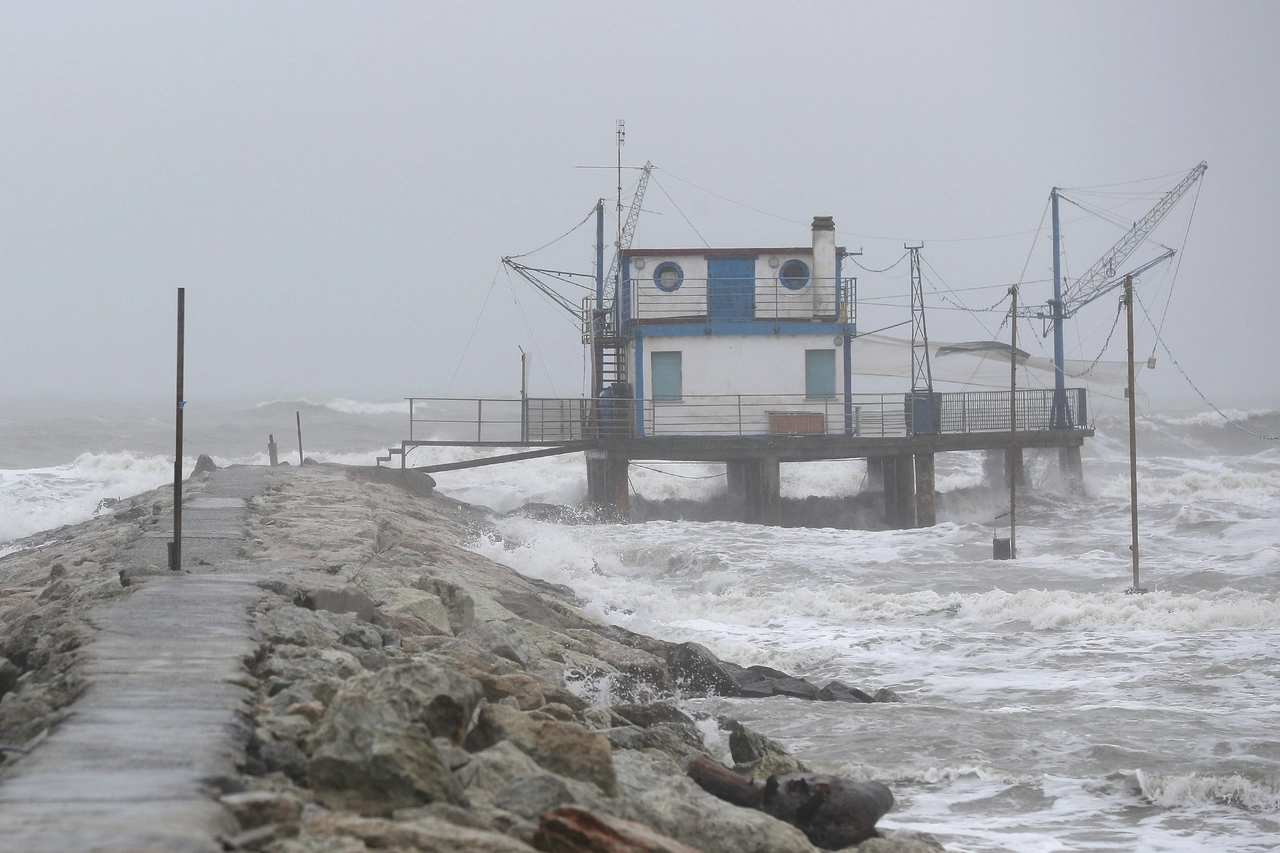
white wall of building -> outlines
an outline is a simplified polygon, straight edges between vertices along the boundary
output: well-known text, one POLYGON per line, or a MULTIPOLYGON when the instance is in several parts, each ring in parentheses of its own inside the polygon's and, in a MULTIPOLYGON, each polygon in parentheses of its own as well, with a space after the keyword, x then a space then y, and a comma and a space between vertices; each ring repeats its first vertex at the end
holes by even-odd
POLYGON ((644 389, 646 434, 728 433, 761 434, 769 431, 769 412, 826 412, 829 432, 840 429, 843 422, 842 348, 831 335, 644 337, 644 389), (836 368, 836 398, 806 400, 805 350, 832 350, 836 368), (653 401, 652 360, 654 352, 681 352, 681 401, 653 401))
MULTIPOLYGON (((830 247, 830 257, 816 263, 811 249, 765 250, 757 255, 755 262, 756 320, 772 318, 798 320, 811 319, 816 315, 831 318, 836 311, 835 250, 833 241, 830 247), (779 282, 779 272, 789 259, 803 261, 810 268, 810 281, 803 287, 793 291, 785 287, 779 282)), ((646 321, 705 317, 707 313, 707 291, 708 261, 703 253, 634 255, 630 257, 631 295, 631 316, 646 321), (656 286, 654 275, 660 264, 667 261, 679 264, 685 279, 675 292, 665 292, 656 286)))

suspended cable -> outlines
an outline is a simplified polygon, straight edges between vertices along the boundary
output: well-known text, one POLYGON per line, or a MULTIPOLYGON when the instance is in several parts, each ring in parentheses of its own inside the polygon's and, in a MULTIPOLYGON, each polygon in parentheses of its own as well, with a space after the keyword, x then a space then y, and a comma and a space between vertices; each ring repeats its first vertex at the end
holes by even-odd
POLYGON ((458 362, 444 393, 444 397, 448 396, 456 379, 484 313, 500 272, 505 268, 500 263, 486 293, 485 297, 470 334, 459 356, 458 362))
MULTIPOLYGON (((791 219, 774 214, 731 199, 700 186, 665 169, 660 169, 665 173, 678 180, 700 191, 726 202, 771 218, 797 225, 808 225, 808 223, 791 219)), ((654 171, 659 170, 656 166, 654 171)))
POLYGON ((1252 431, 1227 415, 1205 395, 1191 379, 1174 356, 1158 331, 1155 324, 1145 306, 1135 292, 1134 298, 1141 308, 1148 323, 1156 334, 1156 340, 1182 376, 1202 400, 1208 406, 1228 423, 1243 432, 1260 439, 1270 441, 1280 441, 1280 436, 1266 435, 1252 431))
POLYGON ((1124 305, 1123 301, 1118 301, 1117 308, 1112 324, 1105 341, 1097 356, 1085 370, 1075 375, 1082 377, 1088 377, 1100 362, 1104 354, 1106 353, 1118 324, 1124 305))
POLYGON ((508 271, 507 279, 515 302, 539 360, 543 372, 552 390, 553 396, 559 396, 547 367, 545 358, 541 352, 537 337, 534 335, 515 288, 508 271))
POLYGON ((593 206, 584 219, 563 234, 549 242, 537 248, 525 253, 509 256, 511 259, 525 257, 537 253, 566 238, 583 226, 595 213, 595 207, 593 206))
POLYGON ((726 476, 728 472, 702 476, 684 475, 655 468, 648 466, 632 463, 632 466, 638 468, 673 477, 691 480, 699 480, 714 479, 726 476))
POLYGON ((654 177, 653 181, 663 193, 694 232, 707 248, 710 248, 710 244, 703 236, 684 213, 661 184, 654 177))
POLYGON ((855 265, 866 272, 876 274, 885 273, 899 265, 903 260, 907 258, 909 253, 904 252, 894 263, 882 269, 872 269, 864 266, 858 261, 856 256, 848 255, 853 261, 855 265))
POLYGON ((1163 175, 1145 178, 1106 184, 1092 185, 1080 187, 1059 187, 1060 191, 1064 189, 1074 191, 1078 191, 1129 185, 1165 180, 1172 177, 1181 177, 1187 173, 1184 172, 1176 172, 1163 175))
MULTIPOLYGON (((1174 269, 1165 306, 1161 316, 1161 320, 1156 332, 1158 341, 1163 328, 1176 284, 1183 254, 1189 234, 1189 230, 1194 217, 1202 184, 1197 182, 1196 193, 1184 232, 1174 269)), ((1152 356, 1155 352, 1155 347, 1153 343, 1152 356)))

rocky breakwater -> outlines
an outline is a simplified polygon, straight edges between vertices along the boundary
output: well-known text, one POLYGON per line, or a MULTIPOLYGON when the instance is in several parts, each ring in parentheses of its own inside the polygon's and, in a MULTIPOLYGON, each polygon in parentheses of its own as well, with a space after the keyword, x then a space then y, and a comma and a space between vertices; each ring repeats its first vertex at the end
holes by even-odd
MULTIPOLYGON (((697 719, 680 708, 679 698, 694 695, 783 695, 855 703, 875 698, 847 685, 818 685, 767 668, 732 666, 696 644, 671 644, 597 621, 578 609, 571 590, 526 578, 459 545, 484 532, 487 516, 471 507, 432 494, 429 478, 385 470, 306 467, 279 472, 261 500, 253 501, 244 557, 272 566, 253 616, 261 643, 246 667, 245 686, 253 695, 241 773, 210 781, 211 789, 238 822, 241 831, 222 840, 225 848, 283 853, 354 853, 369 850, 438 851, 652 851, 728 853, 857 849, 866 853, 927 853, 941 847, 927 835, 875 828, 893 798, 882 784, 812 774, 779 743, 727 719, 697 719), (602 678, 611 683, 611 706, 583 699, 602 678), (845 785, 855 805, 841 812, 845 785)), ((127 590, 103 567, 99 579, 127 590)), ((14 633, 7 624, 0 632, 10 650, 14 633)), ((27 690, 19 685, 0 707, 27 690)))

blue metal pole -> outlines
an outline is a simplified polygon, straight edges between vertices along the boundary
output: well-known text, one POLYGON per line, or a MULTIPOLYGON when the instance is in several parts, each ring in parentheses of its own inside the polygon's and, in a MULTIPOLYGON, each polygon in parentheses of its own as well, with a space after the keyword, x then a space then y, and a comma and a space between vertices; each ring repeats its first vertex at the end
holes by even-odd
POLYGON ((849 304, 848 303, 850 295, 843 291, 842 264, 844 253, 838 251, 836 255, 836 285, 838 302, 837 309, 837 316, 844 320, 843 326, 842 345, 844 390, 844 426, 846 435, 853 435, 852 371, 851 345, 849 304))
POLYGON ((1064 356, 1063 312, 1061 270, 1061 241, 1058 191, 1056 187, 1051 191, 1053 259, 1053 302, 1052 309, 1053 319, 1055 390, 1051 415, 1051 427, 1056 428, 1068 428, 1066 407, 1064 356))

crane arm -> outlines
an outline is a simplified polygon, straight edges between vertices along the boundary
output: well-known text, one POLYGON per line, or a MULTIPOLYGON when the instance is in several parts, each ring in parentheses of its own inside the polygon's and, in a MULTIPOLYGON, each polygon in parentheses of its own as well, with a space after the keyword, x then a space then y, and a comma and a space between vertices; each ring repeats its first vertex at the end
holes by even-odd
POLYGON ((1117 286, 1115 281, 1116 271, 1137 249, 1173 207, 1200 178, 1207 169, 1207 163, 1202 161, 1187 174, 1176 186, 1163 196, 1151 210, 1083 275, 1070 284, 1063 295, 1063 316, 1071 316, 1080 308, 1117 286))
POLYGON ((618 279, 621 255, 630 247, 635 231, 643 200, 654 165, 647 161, 642 171, 620 238, 609 272, 605 280, 607 284, 611 283, 616 295, 618 288, 618 279))

